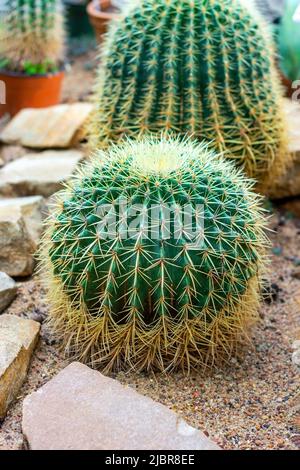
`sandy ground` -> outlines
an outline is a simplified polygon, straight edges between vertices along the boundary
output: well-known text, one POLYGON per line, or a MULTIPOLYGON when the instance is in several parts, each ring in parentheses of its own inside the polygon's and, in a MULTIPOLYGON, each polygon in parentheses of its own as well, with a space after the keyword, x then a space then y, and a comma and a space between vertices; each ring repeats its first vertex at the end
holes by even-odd
MULTIPOLYGON (((128 373, 112 374, 113 377, 173 409, 194 426, 203 431, 225 449, 300 449, 300 373, 291 361, 293 341, 300 338, 300 205, 297 200, 273 209, 273 215, 271 220, 273 249, 270 277, 273 284, 272 295, 266 298, 261 307, 260 322, 253 331, 253 345, 246 347, 242 361, 233 359, 226 369, 204 374, 201 370, 187 377, 180 373, 151 375, 128 373)), ((43 323, 47 313, 47 306, 43 299, 43 291, 37 278, 20 281, 18 296, 6 313, 34 319, 42 323, 41 339, 34 355, 27 379, 18 396, 0 427, 0 449, 21 449, 23 445, 21 427, 23 398, 45 383, 67 364, 43 323)), ((95 51, 77 58, 68 73, 64 91, 64 101, 85 100, 93 80, 92 73, 95 51)))

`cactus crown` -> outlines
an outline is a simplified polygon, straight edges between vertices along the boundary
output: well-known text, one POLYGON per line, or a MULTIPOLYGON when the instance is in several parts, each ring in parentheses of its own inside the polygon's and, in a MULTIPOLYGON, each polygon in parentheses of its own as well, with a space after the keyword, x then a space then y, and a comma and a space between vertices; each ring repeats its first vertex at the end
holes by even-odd
POLYGON ((64 29, 62 9, 62 5, 60 0, 5 0, 5 8, 0 21, 0 58, 7 68, 16 71, 24 71, 28 65, 36 66, 42 64, 56 69, 64 59, 64 29))
POLYGON ((214 155, 203 144, 152 137, 140 142, 128 142, 120 146, 112 146, 107 154, 99 150, 90 163, 81 169, 66 189, 57 196, 56 210, 52 213, 43 245, 42 263, 46 268, 47 285, 51 305, 50 323, 70 354, 82 360, 107 369, 118 368, 125 364, 140 370, 152 367, 164 370, 179 366, 189 369, 231 353, 237 341, 256 317, 261 270, 265 250, 264 219, 259 204, 260 198, 250 190, 253 183, 249 181, 227 161, 214 155))
POLYGON ((117 141, 125 134, 133 136, 167 129, 184 134, 188 133, 199 139, 209 141, 218 152, 225 152, 251 177, 255 177, 262 182, 271 174, 274 181, 274 172, 281 173, 286 163, 284 125, 281 113, 281 96, 272 56, 273 48, 267 26, 261 27, 262 19, 249 9, 248 5, 240 0, 148 0, 142 0, 129 9, 126 16, 112 27, 104 46, 100 72, 95 97, 97 109, 91 127, 91 144, 106 147, 110 141, 117 141))

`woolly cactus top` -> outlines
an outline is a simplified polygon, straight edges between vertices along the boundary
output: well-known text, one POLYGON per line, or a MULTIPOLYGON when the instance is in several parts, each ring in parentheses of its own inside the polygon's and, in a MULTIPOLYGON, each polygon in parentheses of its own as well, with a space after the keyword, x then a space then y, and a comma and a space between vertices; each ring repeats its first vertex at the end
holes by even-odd
POLYGON ((44 246, 43 263, 46 267, 52 309, 50 317, 54 329, 71 354, 101 367, 118 367, 124 362, 138 369, 153 367, 164 369, 180 366, 189 368, 205 361, 231 352, 237 338, 256 316, 261 267, 264 261, 265 244, 264 221, 258 198, 251 190, 252 184, 228 162, 207 150, 206 146, 186 141, 153 138, 138 142, 129 142, 119 147, 113 147, 106 153, 98 152, 89 164, 82 168, 66 190, 58 196, 56 209, 51 216, 44 246))
POLYGON ((50 68, 57 68, 62 62, 64 58, 64 29, 62 8, 62 4, 60 0, 5 0, 5 4, 3 10, 0 21, 0 53, 1 63, 7 68, 14 71, 23 71, 28 66, 32 66, 43 65, 50 68))
POLYGON ((262 182, 269 177, 276 179, 276 173, 280 174, 288 160, 285 144, 284 122, 281 113, 281 95, 273 61, 273 47, 267 26, 262 24, 262 19, 246 2, 237 0, 142 0, 132 4, 125 17, 112 27, 103 50, 103 55, 95 98, 97 109, 93 120, 91 132, 91 145, 106 147, 110 141, 118 141, 124 134, 137 135, 168 129, 177 132, 190 134, 199 139, 209 141, 217 151, 225 151, 249 176, 258 178, 262 182))

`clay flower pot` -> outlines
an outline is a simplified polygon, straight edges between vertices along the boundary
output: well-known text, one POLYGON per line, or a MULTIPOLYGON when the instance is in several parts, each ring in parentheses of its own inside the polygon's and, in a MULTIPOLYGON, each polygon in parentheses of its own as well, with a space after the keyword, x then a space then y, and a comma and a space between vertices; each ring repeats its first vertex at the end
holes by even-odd
POLYGON ((91 23, 94 28, 96 36, 98 42, 101 42, 103 35, 107 30, 109 22, 112 20, 119 18, 119 14, 118 10, 113 7, 110 0, 94 0, 87 5, 87 11, 91 23))
POLYGON ((24 108, 42 108, 58 104, 60 101, 62 83, 64 76, 64 70, 53 74, 28 76, 28 75, 9 72, 7 71, 0 71, 0 81, 4 82, 5 86, 5 100, 6 104, 0 104, 0 116, 1 116, 8 112, 12 117, 24 108))

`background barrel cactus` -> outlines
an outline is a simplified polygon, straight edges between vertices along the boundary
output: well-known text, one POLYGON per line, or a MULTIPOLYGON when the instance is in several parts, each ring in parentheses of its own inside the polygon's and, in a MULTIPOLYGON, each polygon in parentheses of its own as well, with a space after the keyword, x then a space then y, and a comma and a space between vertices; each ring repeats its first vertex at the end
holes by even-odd
POLYGON ((60 65, 64 58, 64 29, 62 9, 62 5, 60 0, 4 0, 4 5, 0 21, 0 56, 2 67, 16 71, 22 71, 38 65, 51 69, 60 65))
POLYGON ((111 29, 104 48, 95 96, 97 109, 91 127, 91 144, 106 147, 110 141, 118 141, 124 134, 136 135, 168 129, 176 132, 191 134, 201 140, 208 140, 218 152, 225 152, 251 177, 256 177, 264 188, 270 176, 273 183, 284 170, 290 158, 286 149, 281 93, 273 61, 274 56, 271 35, 261 17, 244 2, 236 0, 141 0, 132 7, 124 18, 111 29))
POLYGON ((50 217, 41 255, 43 271, 51 306, 50 325, 70 355, 105 370, 120 368, 124 366, 142 370, 152 368, 166 371, 176 367, 187 369, 222 360, 232 353, 237 343, 244 340, 248 328, 256 318, 262 269, 265 261, 266 238, 264 233, 265 217, 260 207, 260 197, 251 191, 252 182, 248 180, 229 162, 209 151, 205 145, 185 140, 150 137, 145 140, 114 146, 106 153, 99 151, 90 162, 80 170, 65 190, 57 196, 56 207, 50 217))

